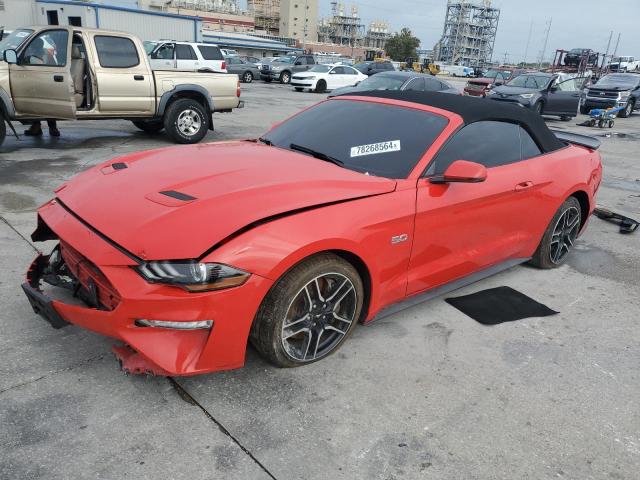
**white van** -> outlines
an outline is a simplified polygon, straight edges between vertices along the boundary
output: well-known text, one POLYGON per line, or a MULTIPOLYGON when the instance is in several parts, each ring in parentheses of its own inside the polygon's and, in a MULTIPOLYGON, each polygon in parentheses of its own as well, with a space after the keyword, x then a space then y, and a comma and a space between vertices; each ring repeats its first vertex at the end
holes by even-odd
POLYGON ((152 70, 193 70, 203 72, 227 73, 225 60, 220 48, 215 44, 169 41, 158 41, 154 42, 144 42, 146 50, 150 60, 152 70))

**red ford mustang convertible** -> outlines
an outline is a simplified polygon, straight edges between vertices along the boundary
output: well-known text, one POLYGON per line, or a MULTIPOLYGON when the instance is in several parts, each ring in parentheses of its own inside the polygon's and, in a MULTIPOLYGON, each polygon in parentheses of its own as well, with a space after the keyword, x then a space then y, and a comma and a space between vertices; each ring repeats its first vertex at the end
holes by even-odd
POLYGON ((409 92, 367 92, 326 100, 291 117, 256 140, 165 148, 128 155, 87 170, 56 190, 56 197, 40 208, 33 241, 58 240, 52 254, 35 259, 22 286, 34 310, 57 328, 70 323, 117 339, 124 344, 113 348, 125 371, 166 375, 190 375, 242 367, 248 339, 267 360, 284 367, 304 365, 330 355, 344 342, 359 321, 364 323, 523 262, 550 269, 563 263, 593 209, 602 171, 597 141, 585 136, 552 133, 538 115, 516 106, 450 95, 409 92))

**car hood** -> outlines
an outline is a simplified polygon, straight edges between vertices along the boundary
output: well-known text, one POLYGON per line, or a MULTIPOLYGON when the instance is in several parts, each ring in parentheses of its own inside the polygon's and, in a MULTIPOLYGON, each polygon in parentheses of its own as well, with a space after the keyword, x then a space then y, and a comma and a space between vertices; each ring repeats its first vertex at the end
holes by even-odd
POLYGON ((495 79, 484 77, 480 77, 482 78, 477 78, 470 80, 469 79, 469 83, 476 84, 483 84, 488 85, 493 83, 495 79))
POLYGON ((510 95, 517 95, 529 93, 539 93, 539 89, 521 87, 505 86, 500 86, 493 89, 497 94, 510 95))
POLYGON ((589 90, 596 91, 614 91, 616 92, 633 90, 634 86, 632 85, 619 85, 611 84, 597 85, 597 84, 590 87, 589 86, 589 90))
POLYGON ((392 192, 397 184, 394 180, 364 175, 303 154, 248 141, 175 147, 135 153, 115 159, 81 173, 56 191, 58 199, 77 216, 114 242, 140 258, 150 260, 197 258, 213 246, 240 230, 272 217, 343 201, 392 192))

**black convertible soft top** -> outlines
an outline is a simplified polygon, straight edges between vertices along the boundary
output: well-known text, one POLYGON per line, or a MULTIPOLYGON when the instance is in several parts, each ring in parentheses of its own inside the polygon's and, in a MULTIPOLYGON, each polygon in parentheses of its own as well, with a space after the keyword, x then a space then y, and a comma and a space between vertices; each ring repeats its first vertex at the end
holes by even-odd
POLYGON ((510 122, 519 124, 529 132, 544 152, 551 152, 562 148, 566 146, 547 126, 541 116, 525 108, 497 101, 436 92, 374 90, 376 91, 362 91, 344 94, 344 96, 362 96, 393 99, 431 106, 452 112, 460 115, 466 125, 479 121, 485 121, 489 120, 510 122))

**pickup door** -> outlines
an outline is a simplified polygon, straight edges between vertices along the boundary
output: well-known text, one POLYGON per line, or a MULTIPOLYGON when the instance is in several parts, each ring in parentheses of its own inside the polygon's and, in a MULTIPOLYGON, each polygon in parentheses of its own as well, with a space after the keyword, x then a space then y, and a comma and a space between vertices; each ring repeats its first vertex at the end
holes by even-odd
POLYGON ((11 90, 17 115, 19 117, 74 119, 76 109, 72 91, 70 68, 71 34, 69 29, 57 27, 42 31, 29 40, 19 53, 17 63, 9 66, 11 90))
POLYGON ((126 36, 113 34, 92 34, 90 39, 95 52, 95 57, 93 61, 97 79, 98 102, 100 114, 113 115, 123 114, 129 117, 138 114, 144 116, 149 116, 155 113, 155 87, 153 81, 153 76, 146 59, 146 54, 140 42, 126 36))

